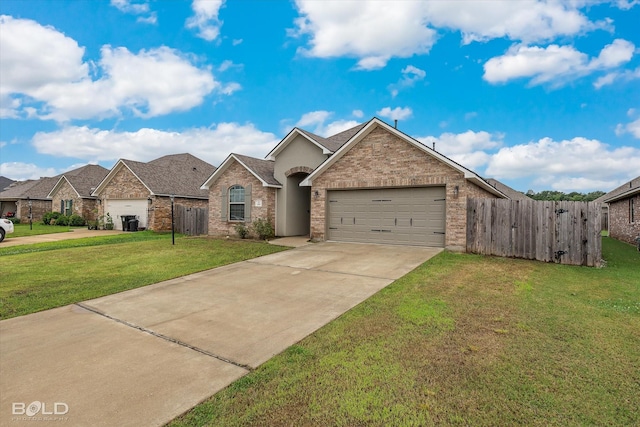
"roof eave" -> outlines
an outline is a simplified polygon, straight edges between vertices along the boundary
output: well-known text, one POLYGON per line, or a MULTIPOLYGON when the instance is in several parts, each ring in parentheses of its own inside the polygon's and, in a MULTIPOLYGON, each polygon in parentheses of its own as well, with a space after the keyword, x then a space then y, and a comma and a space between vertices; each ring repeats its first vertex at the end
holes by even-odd
POLYGON ((316 146, 321 149, 324 155, 329 155, 333 154, 333 152, 306 134, 296 127, 295 126, 282 140, 269 152, 265 158, 267 160, 274 161, 276 156, 289 145, 290 142, 298 135, 302 136, 316 146))
POLYGON ((603 203, 609 203, 617 201, 623 199, 627 198, 636 194, 640 194, 640 187, 636 187, 625 192, 604 200, 603 203))

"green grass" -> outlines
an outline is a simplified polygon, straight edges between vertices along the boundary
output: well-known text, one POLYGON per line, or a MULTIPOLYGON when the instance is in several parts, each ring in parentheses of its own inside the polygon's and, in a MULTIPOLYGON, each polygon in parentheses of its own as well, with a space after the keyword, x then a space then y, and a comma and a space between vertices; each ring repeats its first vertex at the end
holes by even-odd
POLYGON ((279 251, 284 248, 261 242, 239 241, 230 241, 215 239, 177 237, 175 246, 171 245, 171 235, 148 232, 134 233, 10 247, 0 249, 0 262, 2 266, 0 285, 0 318, 5 319, 65 305, 142 286, 231 263, 279 251))
POLYGON ((28 222, 26 223, 14 224, 14 232, 5 236, 7 240, 18 237, 31 236, 45 234, 62 233, 71 231, 71 228, 67 226, 56 226, 44 225, 40 222, 34 222, 31 230, 28 222))
POLYGON ((447 425, 583 426, 594 425, 625 426, 640 425, 640 252, 629 245, 604 237, 603 254, 608 266, 598 269, 465 254, 442 253, 334 321, 277 356, 170 424, 174 426, 285 426, 294 425, 317 426, 414 426, 447 425))

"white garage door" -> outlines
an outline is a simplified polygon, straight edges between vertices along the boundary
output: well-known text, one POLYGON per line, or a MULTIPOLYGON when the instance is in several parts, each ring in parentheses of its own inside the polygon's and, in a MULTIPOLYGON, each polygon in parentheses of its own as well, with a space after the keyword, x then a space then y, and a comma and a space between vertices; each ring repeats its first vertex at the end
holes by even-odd
POLYGON ((106 200, 105 214, 108 212, 113 219, 115 228, 117 230, 122 230, 122 223, 121 216, 126 215, 135 215, 139 222, 138 227, 147 227, 147 209, 148 201, 145 199, 128 199, 124 200, 106 200))
POLYGON ((328 233, 328 240, 359 242, 445 247, 445 187, 427 187, 421 188, 328 191, 329 228, 328 233))

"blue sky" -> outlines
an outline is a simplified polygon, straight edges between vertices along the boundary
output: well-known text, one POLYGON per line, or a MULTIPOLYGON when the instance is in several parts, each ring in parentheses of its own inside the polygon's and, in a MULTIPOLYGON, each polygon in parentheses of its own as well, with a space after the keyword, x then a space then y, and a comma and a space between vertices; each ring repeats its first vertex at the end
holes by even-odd
POLYGON ((98 163, 109 168, 120 158, 147 161, 166 154, 189 152, 217 166, 231 151, 263 158, 295 125, 325 137, 377 116, 391 124, 397 118, 400 129, 487 178, 494 177, 518 190, 608 191, 640 174, 640 2, 627 0, 518 1, 273 1, 57 0, 3 0, 0 9, 0 174, 17 180, 49 176, 89 163, 98 163))

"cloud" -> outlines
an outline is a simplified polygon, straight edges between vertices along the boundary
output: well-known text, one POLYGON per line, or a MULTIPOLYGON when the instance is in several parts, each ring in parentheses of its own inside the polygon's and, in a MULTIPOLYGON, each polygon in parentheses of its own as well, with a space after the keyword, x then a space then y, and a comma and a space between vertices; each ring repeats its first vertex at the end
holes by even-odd
POLYGON ((450 133, 443 133, 439 137, 433 136, 420 137, 416 139, 433 149, 433 142, 436 150, 460 164, 471 169, 476 169, 484 166, 490 161, 490 153, 487 151, 493 151, 503 145, 503 141, 504 135, 499 133, 493 134, 483 131, 476 132, 469 130, 460 134, 450 133))
POLYGON ((623 178, 629 179, 637 175, 637 166, 640 162, 640 149, 633 147, 624 147, 612 148, 599 140, 578 137, 568 140, 556 141, 547 137, 538 141, 501 148, 498 152, 491 156, 486 173, 499 179, 534 178, 537 185, 549 187, 560 190, 570 189, 575 190, 599 188, 613 188, 623 178))
POLYGON ((194 13, 193 17, 188 18, 185 24, 187 28, 197 30, 197 36, 207 41, 213 41, 219 36, 220 28, 223 23, 218 17, 220 9, 224 5, 224 0, 193 0, 192 5, 192 9, 194 13))
POLYGON ((621 81, 626 82, 637 79, 640 79, 640 67, 635 68, 637 69, 632 70, 616 71, 612 72, 600 77, 594 82, 594 86, 596 89, 600 89, 604 86, 613 84, 616 81, 621 81))
POLYGON ((210 67, 197 67, 197 58, 165 46, 144 50, 134 53, 123 47, 102 46, 100 62, 96 63, 83 61, 85 50, 74 41, 51 27, 45 27, 33 21, 3 16, 0 20, 3 36, 0 40, 0 49, 3 53, 3 59, 0 65, 2 80, 0 87, 0 112, 3 117, 35 117, 63 122, 75 119, 102 118, 121 115, 127 112, 146 118, 187 110, 201 104, 210 93, 231 94, 241 87, 236 83, 222 84, 214 79, 210 67))
POLYGON ((156 12, 151 12, 148 1, 139 2, 135 2, 132 0, 111 0, 111 5, 115 7, 122 12, 127 14, 138 15, 142 15, 137 18, 137 22, 145 23, 150 24, 157 24, 157 16, 156 12))
POLYGON ((380 110, 376 112, 377 115, 388 118, 392 120, 403 120, 407 119, 411 117, 413 113, 411 108, 407 107, 401 108, 402 107, 397 107, 393 109, 389 107, 385 107, 380 110))
POLYGON ((334 135, 343 131, 357 126, 359 123, 353 120, 338 120, 327 123, 327 120, 335 113, 323 110, 319 110, 303 114, 303 115, 294 126, 310 131, 320 136, 326 137, 334 135))
MULTIPOLYGON (((631 134, 635 139, 640 139, 640 117, 635 120, 629 123, 625 124, 621 124, 621 123, 616 126, 615 132, 617 136, 620 136, 627 133, 631 134)), ((635 114, 635 109, 629 109, 630 113, 628 114, 630 117, 635 114)))
POLYGON ((389 86, 388 88, 390 91, 393 97, 397 96, 400 90, 414 86, 416 82, 423 80, 427 73, 423 70, 411 65, 409 65, 401 71, 402 75, 398 82, 389 86))
POLYGON ((19 181, 31 179, 38 179, 47 176, 56 176, 59 172, 53 168, 42 168, 32 163, 14 162, 8 162, 6 163, 0 163, 0 176, 4 176, 11 179, 19 181))
POLYGON ((364 115, 363 111, 358 109, 357 110, 353 110, 352 115, 357 118, 362 118, 364 115))
POLYGON ((193 128, 180 132, 176 132, 145 128, 132 132, 105 130, 83 126, 69 126, 53 132, 39 132, 34 135, 31 142, 39 153, 59 157, 72 157, 94 162, 103 161, 112 161, 122 158, 140 161, 148 161, 169 154, 180 152, 188 152, 214 165, 219 165, 231 151, 262 158, 279 140, 274 134, 261 131, 250 123, 241 124, 233 122, 223 122, 204 128, 193 128), (73 150, 68 150, 68 141, 73 141, 73 150))
POLYGON ((560 46, 555 44, 545 47, 518 45, 512 46, 505 55, 492 58, 484 64, 484 73, 483 78, 490 83, 497 84, 520 78, 530 78, 530 85, 537 85, 551 82, 557 86, 566 82, 597 71, 615 68, 629 61, 632 57, 635 50, 635 44, 622 39, 617 39, 603 48, 598 56, 589 60, 588 56, 571 46, 560 46))

